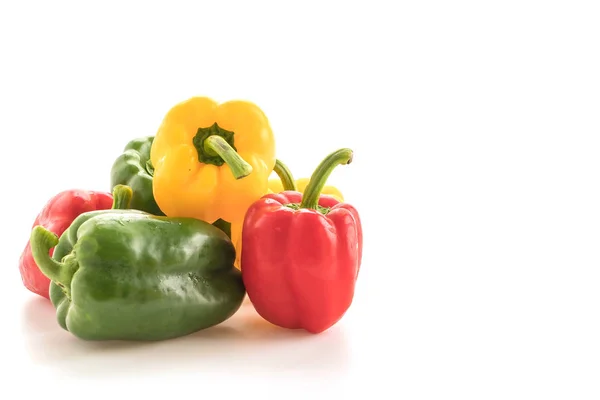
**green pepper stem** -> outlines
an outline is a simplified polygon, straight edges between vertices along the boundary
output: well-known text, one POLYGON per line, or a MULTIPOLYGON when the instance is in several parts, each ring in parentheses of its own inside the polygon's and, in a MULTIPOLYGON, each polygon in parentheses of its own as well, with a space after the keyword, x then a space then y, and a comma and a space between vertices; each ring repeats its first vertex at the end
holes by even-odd
POLYGON ((284 191, 287 190, 297 191, 297 186, 292 174, 290 170, 284 163, 277 159, 274 167, 274 171, 280 179, 282 183, 284 191))
POLYGON ((337 165, 351 164, 353 157, 353 151, 350 149, 344 148, 336 151, 328 155, 318 166, 313 173, 307 186, 304 193, 300 208, 317 209, 319 198, 329 176, 337 165))
POLYGON ((228 222, 222 219, 217 219, 212 225, 220 229, 221 230, 231 239, 231 224, 228 222))
POLYGON ((130 204, 133 194, 131 187, 121 184, 117 184, 113 189, 112 196, 113 194, 113 202, 112 209, 130 209, 130 204))
POLYGON ((252 166, 243 159, 224 138, 218 135, 211 135, 204 140, 204 150, 209 153, 213 152, 220 156, 229 167, 233 175, 236 179, 240 179, 249 175, 253 170, 252 166))
POLYGON ((38 225, 33 228, 30 238, 30 243, 32 255, 41 272, 52 281, 62 286, 68 291, 74 274, 78 270, 78 265, 74 259, 65 260, 65 262, 59 262, 50 257, 49 251, 58 244, 59 238, 53 233, 42 226, 38 225))

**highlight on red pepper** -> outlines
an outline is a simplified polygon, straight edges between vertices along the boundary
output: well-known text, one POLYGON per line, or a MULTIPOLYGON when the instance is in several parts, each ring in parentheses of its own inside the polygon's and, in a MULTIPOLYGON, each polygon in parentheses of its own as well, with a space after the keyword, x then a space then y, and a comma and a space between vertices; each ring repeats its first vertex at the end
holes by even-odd
MULTIPOLYGON (((113 202, 113 198, 112 193, 96 191, 72 189, 63 191, 55 195, 47 202, 38 215, 33 223, 32 228, 39 225, 59 236, 68 228, 76 217, 85 212, 99 210, 110 209, 113 202)), ((23 284, 30 291, 41 296, 49 299, 49 291, 50 279, 45 276, 39 269, 32 255, 30 241, 28 240, 19 260, 19 268, 23 284)), ((48 255, 52 256, 53 249, 51 249, 48 255)))
POLYGON ((267 194, 252 204, 246 213, 242 229, 243 247, 241 257, 243 280, 250 300, 259 314, 266 320, 283 328, 302 329, 312 333, 319 333, 328 329, 339 321, 351 305, 362 258, 363 235, 359 213, 353 206, 321 193, 328 177, 337 165, 349 164, 354 156, 351 149, 340 149, 327 156, 315 170, 303 194, 295 191, 267 194))

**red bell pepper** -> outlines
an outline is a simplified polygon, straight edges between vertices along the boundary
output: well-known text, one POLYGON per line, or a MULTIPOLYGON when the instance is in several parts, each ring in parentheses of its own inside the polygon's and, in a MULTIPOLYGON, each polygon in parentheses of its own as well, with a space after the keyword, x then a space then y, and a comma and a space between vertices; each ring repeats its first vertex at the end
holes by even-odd
POLYGON ((332 196, 320 195, 329 175, 337 165, 351 163, 353 152, 349 149, 342 149, 332 153, 322 161, 313 174, 304 192, 290 191, 265 195, 250 206, 245 216, 242 232, 242 276, 250 300, 259 314, 268 321, 281 327, 292 329, 303 329, 312 333, 319 333, 328 329, 340 320, 351 305, 362 258, 362 227, 357 210, 349 204, 340 202, 332 196))
MULTIPOLYGON (((67 190, 57 194, 48 201, 36 218, 32 227, 40 225, 59 236, 67 229, 76 217, 85 212, 95 210, 110 209, 113 203, 113 197, 111 193, 81 190, 67 190)), ((33 258, 31 251, 30 242, 28 241, 20 257, 19 264, 19 269, 23 283, 27 289, 34 293, 49 299, 49 289, 50 281, 39 269, 33 258)), ((53 249, 52 248, 49 253, 52 257, 53 249)))

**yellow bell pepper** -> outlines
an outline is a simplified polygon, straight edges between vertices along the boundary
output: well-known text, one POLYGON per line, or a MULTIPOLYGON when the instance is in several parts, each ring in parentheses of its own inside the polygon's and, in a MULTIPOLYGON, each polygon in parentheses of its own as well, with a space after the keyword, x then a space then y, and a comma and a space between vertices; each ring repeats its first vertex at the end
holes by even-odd
MULTIPOLYGON (((274 170, 278 177, 269 179, 267 193, 279 193, 285 190, 296 190, 303 194, 311 178, 302 178, 295 180, 287 166, 277 159, 274 170)), ((236 249, 236 259, 234 264, 236 268, 241 269, 242 230, 243 221, 231 224, 231 238, 236 249)), ((333 186, 325 186, 320 194, 327 194, 337 199, 338 201, 343 202, 344 198, 340 190, 333 186)))
MULTIPOLYGON (((281 179, 277 178, 271 178, 268 183, 269 193, 279 193, 285 190, 284 189, 281 179)), ((325 186, 321 192, 321 194, 326 194, 332 196, 338 200, 338 201, 343 202, 344 200, 342 193, 334 186, 325 186)), ((296 190, 303 193, 311 178, 300 178, 295 181, 297 189, 296 190)))
POLYGON ((269 176, 275 165, 275 139, 267 117, 255 104, 245 101, 234 100, 219 104, 208 97, 193 97, 174 106, 165 116, 152 144, 150 157, 154 168, 153 195, 159 207, 168 217, 192 217, 212 223, 219 219, 233 223, 237 221, 242 222, 246 211, 251 204, 267 192, 269 176))

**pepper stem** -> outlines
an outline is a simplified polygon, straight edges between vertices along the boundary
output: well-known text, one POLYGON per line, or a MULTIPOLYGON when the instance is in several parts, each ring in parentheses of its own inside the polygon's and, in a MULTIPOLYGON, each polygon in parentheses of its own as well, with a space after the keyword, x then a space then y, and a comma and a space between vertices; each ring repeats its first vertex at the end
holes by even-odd
POLYGON ((328 155, 318 166, 313 173, 307 186, 304 193, 300 208, 317 209, 319 198, 329 176, 336 166, 340 165, 351 164, 353 157, 353 150, 346 148, 342 148, 328 155))
POLYGON ((277 158, 273 171, 277 174, 281 181, 283 186, 284 191, 286 190, 297 191, 297 186, 292 174, 289 168, 282 162, 277 158))
POLYGON ((231 239, 231 224, 228 222, 222 219, 217 219, 212 225, 220 229, 221 230, 231 239))
POLYGON ((154 168, 152 163, 150 159, 146 162, 145 166, 146 172, 151 176, 155 175, 154 174, 154 168))
POLYGON ((213 152, 220 156, 229 167, 233 175, 236 179, 240 179, 249 175, 253 170, 252 166, 243 159, 224 138, 218 135, 211 135, 204 140, 204 150, 209 154, 213 152))
POLYGON ((112 209, 130 209, 130 204, 133 194, 131 187, 121 184, 117 184, 113 189, 112 196, 113 194, 113 202, 112 209))
POLYGON ((58 244, 59 240, 58 236, 39 225, 33 228, 30 239, 30 244, 33 257, 41 272, 52 281, 69 291, 70 286, 73 276, 78 269, 78 265, 74 258, 65 258, 64 262, 59 262, 50 257, 49 251, 58 244))

